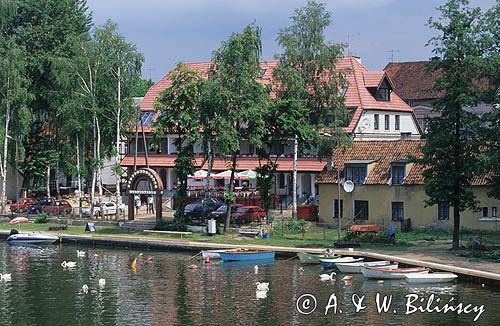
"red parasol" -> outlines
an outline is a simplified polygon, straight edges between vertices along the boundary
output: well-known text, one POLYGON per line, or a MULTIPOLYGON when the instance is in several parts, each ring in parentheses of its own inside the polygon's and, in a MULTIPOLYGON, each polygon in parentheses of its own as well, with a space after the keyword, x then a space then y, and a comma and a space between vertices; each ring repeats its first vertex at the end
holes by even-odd
POLYGON ((25 217, 17 217, 13 219, 8 223, 12 225, 23 223, 29 222, 29 220, 25 217))

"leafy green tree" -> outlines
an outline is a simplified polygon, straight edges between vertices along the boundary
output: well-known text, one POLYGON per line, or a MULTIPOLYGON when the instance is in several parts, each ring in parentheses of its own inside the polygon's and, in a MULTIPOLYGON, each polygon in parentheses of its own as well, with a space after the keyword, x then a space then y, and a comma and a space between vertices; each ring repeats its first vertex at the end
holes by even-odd
POLYGON ((237 157, 242 141, 246 140, 258 147, 262 145, 262 138, 266 132, 265 127, 264 115, 269 102, 269 90, 257 82, 260 71, 261 45, 261 30, 254 23, 245 27, 242 32, 233 34, 228 40, 224 41, 219 49, 214 52, 213 63, 208 79, 213 83, 213 89, 218 96, 218 117, 219 131, 216 136, 215 145, 220 150, 221 156, 230 158, 231 172, 229 188, 225 195, 226 204, 228 208, 224 230, 228 229, 230 222, 231 208, 234 197, 234 185, 237 157))
MULTIPOLYGON (((295 10, 295 15, 291 17, 292 25, 280 30, 277 40, 284 52, 276 56, 280 62, 274 73, 277 83, 277 98, 285 100, 294 99, 302 106, 308 110, 308 123, 316 129, 317 133, 309 144, 314 146, 320 158, 325 156, 328 162, 327 169, 331 170, 331 157, 336 146, 349 140, 342 127, 346 122, 347 114, 340 91, 346 84, 343 72, 335 69, 335 65, 343 50, 343 45, 330 42, 326 40, 325 31, 332 23, 332 15, 326 9, 324 4, 313 0, 309 0, 304 8, 295 10)), ((294 205, 293 214, 296 215, 296 168, 294 168, 294 205)), ((299 140, 295 139, 296 145, 299 140)))
POLYGON ((170 78, 172 85, 160 94, 155 103, 155 108, 161 111, 161 116, 157 119, 155 126, 156 138, 161 138, 164 132, 177 135, 174 144, 177 150, 177 157, 175 161, 175 170, 179 181, 176 192, 176 198, 178 205, 175 216, 178 221, 185 222, 183 212, 185 200, 187 193, 187 186, 188 176, 194 173, 194 145, 196 141, 200 139, 200 112, 199 107, 200 97, 201 77, 198 72, 188 68, 185 64, 179 63, 171 74, 170 78))
POLYGON ((150 79, 140 79, 139 77, 138 81, 137 79, 131 93, 133 97, 141 97, 145 96, 146 93, 150 87, 154 85, 154 82, 150 79))
POLYGON ((477 115, 466 111, 464 107, 476 104, 478 97, 478 88, 473 84, 478 75, 479 59, 481 55, 481 47, 476 46, 480 40, 481 22, 481 10, 477 8, 470 8, 467 0, 449 0, 443 5, 437 8, 440 13, 439 18, 429 18, 429 26, 440 33, 431 39, 429 44, 434 46, 433 52, 437 55, 430 62, 431 69, 438 69, 442 70, 442 76, 438 79, 434 88, 443 93, 442 97, 435 101, 433 108, 441 116, 429 119, 429 127, 426 144, 423 149, 423 158, 419 162, 428 167, 423 173, 425 180, 425 189, 429 199, 425 202, 429 205, 441 203, 453 206, 454 229, 453 234, 453 249, 459 249, 460 213, 466 209, 478 209, 478 204, 470 183, 479 171, 478 151, 480 147, 479 129, 480 121, 477 115))

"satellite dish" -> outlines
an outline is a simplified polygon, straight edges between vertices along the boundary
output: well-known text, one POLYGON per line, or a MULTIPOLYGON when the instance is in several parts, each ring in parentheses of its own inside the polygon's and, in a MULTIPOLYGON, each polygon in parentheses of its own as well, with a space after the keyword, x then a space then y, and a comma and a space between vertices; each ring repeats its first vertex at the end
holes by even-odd
POLYGON ((354 189, 354 183, 350 180, 348 180, 344 182, 343 186, 344 190, 348 193, 351 193, 354 189))

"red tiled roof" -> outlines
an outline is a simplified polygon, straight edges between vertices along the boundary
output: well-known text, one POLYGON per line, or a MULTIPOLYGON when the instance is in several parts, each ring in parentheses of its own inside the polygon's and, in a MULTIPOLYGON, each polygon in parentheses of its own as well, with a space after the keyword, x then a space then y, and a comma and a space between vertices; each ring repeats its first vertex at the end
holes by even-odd
MULTIPOLYGON (((325 163, 320 161, 316 158, 298 158, 298 172, 320 172, 325 168, 325 163)), ((176 155, 152 155, 148 157, 148 162, 150 167, 175 167, 176 155)), ((241 157, 237 159, 237 170, 241 171, 251 169, 253 170, 259 166, 259 160, 255 157, 241 157)), ((293 158, 289 157, 281 157, 277 159, 278 165, 277 171, 282 172, 293 171, 293 158)), ((213 169, 215 171, 223 171, 229 169, 231 163, 220 158, 214 158, 213 169)), ((195 168, 207 169, 207 163, 203 157, 199 156, 195 158, 195 168)), ((132 167, 134 159, 133 155, 126 155, 120 164, 125 167, 132 167)), ((137 166, 145 166, 145 159, 143 155, 137 155, 137 166)))
POLYGON ((427 68, 428 61, 419 61, 415 62, 393 62, 388 64, 384 69, 394 84, 394 91, 405 100, 414 99, 414 100, 435 99, 442 96, 442 92, 438 92, 433 89, 436 81, 443 73, 440 71, 428 71, 427 68))
MULTIPOLYGON (((351 121, 345 130, 349 133, 353 132, 358 122, 363 110, 369 109, 399 111, 413 111, 394 91, 391 95, 390 101, 377 101, 367 88, 378 86, 382 80, 383 77, 387 77, 388 81, 392 85, 390 78, 383 72, 369 72, 358 60, 350 56, 339 58, 336 64, 336 69, 340 70, 345 72, 348 86, 344 99, 345 106, 348 108, 354 108, 355 112, 351 121)), ((171 84, 170 79, 171 71, 166 76, 150 88, 141 102, 139 107, 144 111, 153 110, 154 100, 164 89, 169 88, 171 84)), ((264 85, 273 84, 273 70, 280 63, 277 61, 262 61, 261 66, 265 71, 264 76, 258 80, 264 85)), ((199 62, 197 63, 186 63, 187 66, 200 72, 205 78, 212 62, 199 62)), ((271 96, 275 96, 272 91, 271 96)))
MULTIPOLYGON (((354 160, 373 161, 373 165, 367 177, 365 184, 370 185, 385 185, 389 182, 391 170, 391 162, 404 160, 409 161, 410 157, 422 158, 422 149, 425 144, 425 140, 400 140, 396 141, 359 141, 353 142, 351 147, 343 148, 337 148, 333 155, 333 162, 335 167, 341 166, 341 179, 344 174, 345 163, 354 160)), ((407 173, 404 183, 406 185, 424 185, 424 178, 422 174, 425 166, 418 164, 406 165, 410 169, 407 173)), ((337 173, 322 171, 318 177, 317 183, 337 183, 337 173)), ((474 177, 471 184, 474 186, 487 186, 492 175, 487 173, 480 176, 474 177)))

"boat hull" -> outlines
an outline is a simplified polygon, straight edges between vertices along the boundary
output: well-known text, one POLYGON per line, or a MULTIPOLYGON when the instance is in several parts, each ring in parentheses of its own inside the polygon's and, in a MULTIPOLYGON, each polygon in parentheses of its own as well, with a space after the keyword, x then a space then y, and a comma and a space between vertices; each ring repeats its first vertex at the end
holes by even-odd
POLYGON ((439 273, 425 274, 418 273, 414 274, 409 274, 405 276, 407 282, 413 284, 422 284, 443 283, 448 283, 453 281, 459 277, 455 274, 451 273, 439 273))
POLYGON ((360 262, 364 260, 364 258, 343 257, 342 257, 341 258, 325 259, 321 259, 321 266, 326 269, 330 269, 337 268, 335 263, 351 263, 360 262))
POLYGON ((377 267, 361 266, 361 272, 366 278, 375 279, 405 279, 405 275, 412 273, 428 273, 428 269, 424 268, 393 268, 377 267))
POLYGON ((272 251, 267 252, 267 251, 227 251, 219 253, 220 257, 223 261, 244 261, 265 260, 274 259, 276 253, 272 251))
POLYGON ((368 262, 346 263, 336 263, 336 266, 341 272, 346 273, 361 273, 361 267, 364 266, 383 266, 387 267, 391 266, 393 268, 397 268, 399 264, 395 264, 391 265, 389 261, 375 261, 373 262, 368 262))
POLYGON ((8 243, 13 244, 44 244, 42 243, 50 244, 55 242, 59 240, 59 237, 53 235, 40 233, 19 233, 11 235, 7 238, 8 243))
POLYGON ((341 256, 332 255, 334 256, 329 256, 321 254, 316 254, 304 253, 299 252, 297 255, 299 259, 302 264, 319 264, 321 263, 320 259, 338 258, 341 256))
POLYGON ((223 252, 228 251, 226 250, 202 250, 202 255, 203 259, 208 259, 206 258, 215 259, 220 259, 220 253, 223 252))

